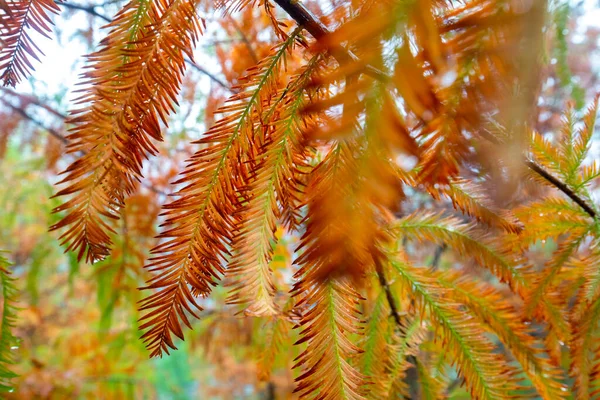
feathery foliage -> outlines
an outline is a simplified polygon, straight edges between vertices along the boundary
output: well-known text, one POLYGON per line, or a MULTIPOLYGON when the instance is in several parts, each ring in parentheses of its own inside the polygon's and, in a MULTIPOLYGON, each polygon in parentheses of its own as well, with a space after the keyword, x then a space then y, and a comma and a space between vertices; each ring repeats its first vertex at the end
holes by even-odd
POLYGON ((184 55, 191 56, 191 50, 200 32, 200 23, 195 10, 195 0, 154 1, 133 0, 124 7, 110 24, 111 31, 101 45, 101 49, 88 57, 91 63, 90 70, 84 74, 84 84, 90 86, 76 102, 85 106, 73 111, 68 121, 75 125, 69 136, 69 152, 82 154, 64 172, 67 176, 60 182, 70 184, 55 196, 72 195, 69 200, 53 211, 68 213, 50 229, 70 228, 61 236, 64 245, 78 252, 79 260, 85 255, 88 262, 104 259, 110 252, 110 234, 115 232, 109 221, 118 219, 126 197, 134 190, 135 181, 141 178, 142 161, 157 151, 152 141, 162 141, 160 120, 166 125, 168 112, 173 111, 185 66, 184 55))
MULTIPOLYGON (((596 196, 600 167, 591 150, 599 98, 582 114, 569 104, 559 131, 542 126, 542 80, 549 19, 546 1, 469 0, 462 2, 371 0, 337 2, 277 0, 129 0, 106 26, 105 36, 87 58, 78 97, 65 120, 69 134, 52 133, 66 146, 63 177, 53 201, 52 231, 60 231, 59 242, 71 254, 70 285, 82 260, 93 264, 102 339, 108 341, 116 328, 108 323, 113 313, 125 312, 138 322, 142 343, 150 357, 162 357, 178 347, 188 328, 185 355, 200 348, 206 359, 218 364, 213 380, 246 379, 269 397, 330 400, 419 398, 542 399, 600 399, 600 229, 596 196), (212 80, 202 134, 185 147, 169 152, 163 141, 173 116, 199 96, 187 65, 212 80), (193 62, 201 33, 213 31, 200 16, 213 13, 220 32, 235 33, 235 40, 214 44, 224 78, 193 62), (234 364, 251 359, 251 373, 237 375, 234 364), (185 166, 168 190, 167 185, 186 156, 185 166)), ((29 60, 40 53, 26 30, 49 32, 49 14, 58 11, 56 3, 37 0, 5 3, 1 0, 0 71, 4 84, 14 86, 33 69, 29 60)), ((4 291, 0 379, 10 378, 8 345, 14 317, 12 280, 0 265, 4 291)), ((4 89, 0 100, 17 112, 13 100, 29 106, 34 101, 4 89)), ((42 262, 35 261, 37 272, 27 276, 33 289, 42 262)), ((242 396, 233 390, 225 398, 242 396)))
POLYGON ((15 364, 13 352, 17 345, 17 338, 13 335, 13 331, 16 315, 16 309, 15 305, 16 299, 16 289, 14 285, 14 278, 10 277, 11 272, 8 269, 10 265, 1 253, 0 255, 0 292, 1 298, 0 317, 0 393, 10 391, 12 391, 11 379, 16 377, 17 375, 11 371, 11 364, 15 364))
POLYGON ((0 41, 2 45, 0 49, 0 79, 3 85, 14 87, 34 70, 31 58, 39 62, 42 52, 30 36, 31 29, 48 38, 52 26, 51 15, 59 13, 58 5, 52 0, 29 0, 25 1, 13 1, 7 2, 2 14, 0 14, 0 41))
MULTIPOLYGON (((293 34, 281 45, 273 49, 272 53, 244 78, 239 88, 245 90, 232 96, 220 110, 225 116, 212 127, 197 144, 209 145, 195 153, 189 161, 183 177, 175 183, 186 185, 177 193, 180 198, 165 206, 167 220, 164 225, 169 226, 160 235, 167 240, 153 249, 154 255, 147 266, 150 271, 159 273, 149 281, 148 288, 161 290, 144 300, 141 310, 151 310, 143 317, 144 323, 140 329, 150 328, 143 336, 153 356, 160 355, 169 347, 175 348, 170 334, 183 338, 179 320, 190 326, 185 310, 195 315, 191 307, 200 308, 194 299, 195 295, 208 295, 225 270, 222 263, 229 253, 228 249, 238 222, 238 211, 243 201, 244 187, 251 172, 250 163, 255 144, 253 140, 262 128, 256 115, 274 97, 273 90, 278 84, 278 74, 291 47, 296 43, 297 35, 293 34)), ((262 301, 268 300, 270 287, 263 285, 262 301)), ((266 274, 264 265, 260 273, 266 274)))

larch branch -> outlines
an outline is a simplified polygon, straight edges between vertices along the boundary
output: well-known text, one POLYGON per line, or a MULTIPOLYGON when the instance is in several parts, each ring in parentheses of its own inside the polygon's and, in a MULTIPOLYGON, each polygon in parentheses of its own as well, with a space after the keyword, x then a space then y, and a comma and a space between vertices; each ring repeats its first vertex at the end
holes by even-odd
POLYGON ((536 163, 530 160, 525 160, 525 163, 530 169, 538 174, 554 186, 565 194, 572 200, 576 203, 588 214, 594 219, 596 219, 597 215, 594 209, 589 205, 563 182, 551 174, 536 163))
MULTIPOLYGON (((329 29, 300 2, 296 0, 274 0, 285 12, 301 26, 309 32, 315 39, 319 40, 330 33, 329 29)), ((353 53, 342 46, 336 46, 332 54, 339 62, 350 61, 357 61, 358 57, 353 53)), ((386 73, 371 65, 367 64, 364 68, 364 72, 368 75, 380 81, 385 82, 389 81, 390 77, 386 73)))
POLYGON ((397 325, 401 328, 403 327, 402 321, 399 313, 392 293, 391 292, 389 284, 386 279, 383 268, 381 262, 378 257, 374 257, 375 268, 380 285, 384 291, 386 296, 387 301, 391 311, 391 313, 397 325))

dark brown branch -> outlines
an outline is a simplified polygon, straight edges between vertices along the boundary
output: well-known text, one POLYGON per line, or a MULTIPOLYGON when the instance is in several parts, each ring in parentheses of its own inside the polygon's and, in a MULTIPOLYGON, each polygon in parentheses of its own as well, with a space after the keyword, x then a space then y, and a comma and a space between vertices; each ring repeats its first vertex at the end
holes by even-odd
MULTIPOLYGON (((274 0, 285 12, 301 26, 309 32, 315 39, 319 40, 330 33, 329 29, 309 10, 299 1, 295 0, 274 0)), ((332 54, 339 62, 358 61, 358 58, 355 54, 341 46, 337 46, 332 50, 332 54)), ((364 66, 364 72, 368 75, 383 82, 389 81, 390 77, 384 72, 370 65, 364 66)))
POLYGON ((374 257, 375 268, 380 285, 385 292, 387 301, 391 311, 391 313, 397 325, 402 329, 404 325, 402 323, 401 318, 399 313, 392 293, 391 292, 390 287, 385 277, 384 270, 379 257, 374 257))
MULTIPOLYGON (((401 332, 404 332, 405 326, 402 322, 400 314, 398 310, 392 293, 389 284, 386 279, 384 272, 383 266, 379 257, 375 256, 374 261, 376 271, 379 282, 385 293, 387 301, 391 311, 391 314, 401 332)), ((411 389, 411 394, 409 399, 417 398, 414 392, 414 384, 416 381, 416 366, 418 361, 415 356, 409 355, 405 358, 413 367, 407 371, 406 379, 411 389)))
POLYGON ((430 267, 433 270, 437 270, 439 266, 443 252, 447 249, 447 245, 444 243, 436 248, 430 267))
POLYGON ((596 219, 597 215, 594 209, 589 205, 580 197, 564 183, 537 164, 530 160, 525 160, 525 164, 532 170, 538 174, 554 186, 565 194, 572 200, 576 203, 588 214, 594 219, 596 219))

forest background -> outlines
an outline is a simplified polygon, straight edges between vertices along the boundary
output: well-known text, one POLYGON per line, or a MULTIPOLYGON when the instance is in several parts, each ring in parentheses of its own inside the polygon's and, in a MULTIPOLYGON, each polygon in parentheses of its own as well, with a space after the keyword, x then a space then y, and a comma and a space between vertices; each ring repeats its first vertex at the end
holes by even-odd
MULTIPOLYGON (((269 350, 275 324, 269 318, 239 318, 232 307, 224 305, 229 290, 218 286, 209 298, 202 300, 202 319, 192 322, 193 328, 170 356, 150 359, 144 343, 140 340, 138 303, 143 296, 138 289, 150 278, 144 267, 161 223, 160 208, 174 191, 172 183, 196 149, 193 144, 215 121, 214 111, 235 91, 241 77, 268 54, 280 40, 263 8, 249 8, 223 16, 209 7, 200 13, 206 24, 184 78, 176 112, 171 114, 158 155, 143 164, 144 180, 126 202, 109 257, 93 265, 78 261, 76 253, 64 253, 56 233, 47 230, 61 218, 51 211, 60 205, 60 199, 52 198, 60 173, 73 161, 75 155, 65 153, 67 129, 66 121, 85 62, 84 54, 90 54, 107 32, 101 29, 125 3, 119 0, 89 3, 75 0, 57 3, 60 13, 52 17, 54 24, 48 39, 32 33, 34 40, 45 54, 34 64, 35 72, 13 88, 0 87, 0 245, 17 291, 14 334, 19 341, 9 349, 14 360, 11 398, 163 398, 167 399, 216 398, 289 398, 295 387, 291 361, 301 352, 292 344, 298 339, 294 330, 265 367, 264 352, 269 350)), ((600 7, 595 0, 580 2, 551 2, 547 24, 542 83, 539 95, 536 130, 547 138, 558 137, 564 113, 571 101, 579 118, 600 90, 600 7)), ((294 249, 298 246, 299 237, 280 228, 271 267, 281 282, 290 282, 294 249)), ((424 264, 447 269, 463 262, 461 257, 446 251, 446 246, 433 243, 412 247, 410 253, 424 264)), ((455 212, 451 201, 440 204, 427 195, 414 192, 406 211, 441 210, 455 212)), ((333 30, 336 26, 337 1, 304 1, 333 30)), ((449 399, 469 398, 469 390, 454 372, 446 376, 449 399)), ((536 255, 544 260, 555 250, 556 244, 539 241, 536 255)), ((600 158, 600 141, 596 134, 591 141, 588 159, 600 158)), ((273 12, 291 28, 296 23, 278 7, 273 12)), ((597 181, 592 182, 591 202, 600 203, 597 181)))

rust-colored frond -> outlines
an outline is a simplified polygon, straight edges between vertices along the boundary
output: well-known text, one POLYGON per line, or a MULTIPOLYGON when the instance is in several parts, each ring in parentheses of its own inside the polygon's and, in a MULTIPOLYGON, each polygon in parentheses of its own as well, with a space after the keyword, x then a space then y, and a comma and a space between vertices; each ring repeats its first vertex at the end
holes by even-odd
MULTIPOLYGON (((372 148, 360 149, 361 140, 339 143, 327 156, 324 161, 313 170, 305 194, 308 205, 306 224, 306 230, 302 237, 299 248, 302 252, 296 262, 303 267, 296 273, 297 278, 309 273, 315 280, 324 279, 329 276, 342 274, 352 276, 358 283, 373 264, 373 258, 377 253, 376 244, 385 240, 384 233, 380 226, 385 222, 386 214, 380 214, 376 208, 378 204, 390 205, 380 201, 389 196, 393 197, 398 196, 391 187, 381 186, 376 191, 373 186, 381 180, 374 176, 377 170, 372 167, 381 163, 372 148)), ((382 164, 386 166, 387 162, 384 158, 382 164)))
POLYGON ((207 296, 224 272, 224 262, 228 259, 230 245, 239 222, 239 210, 245 188, 249 182, 251 166, 247 158, 258 151, 253 139, 261 128, 260 117, 262 108, 277 92, 279 72, 287 54, 296 41, 297 35, 293 33, 288 40, 274 48, 272 54, 250 71, 239 88, 240 92, 232 96, 218 112, 225 115, 197 143, 205 146, 191 157, 181 177, 175 184, 186 185, 177 192, 178 199, 164 206, 166 219, 163 230, 159 237, 166 240, 152 250, 154 255, 146 267, 156 275, 149 280, 146 289, 160 290, 142 301, 141 310, 148 310, 142 320, 147 320, 141 328, 151 328, 142 336, 153 356, 159 356, 169 347, 174 348, 170 336, 171 332, 182 338, 179 318, 188 325, 184 310, 189 308, 188 304, 195 304, 190 294, 193 287, 194 295, 207 296))
MULTIPOLYGON (((465 214, 477 219, 491 226, 498 227, 509 233, 520 233, 523 229, 523 224, 514 217, 509 211, 501 210, 494 206, 484 193, 483 189, 474 183, 464 179, 458 179, 453 181, 446 187, 441 188, 440 192, 447 196, 451 200, 454 207, 460 210, 465 214)), ((434 192, 433 195, 437 198, 438 194, 434 192)))
POLYGON ((419 180, 426 184, 447 183, 458 174, 458 168, 471 153, 470 140, 472 135, 484 137, 489 133, 484 128, 486 114, 503 108, 502 100, 509 95, 508 89, 519 72, 513 69, 513 54, 507 49, 516 49, 521 38, 517 32, 522 32, 522 24, 529 19, 507 3, 483 0, 472 2, 453 8, 446 8, 444 4, 424 0, 416 2, 409 21, 411 35, 399 49, 394 74, 394 82, 406 102, 407 108, 421 120, 417 129, 423 150, 419 171, 419 180), (417 46, 411 48, 407 42, 414 36, 417 46))
POLYGON ((27 76, 34 70, 31 58, 40 62, 39 55, 44 55, 31 38, 29 31, 31 29, 48 38, 51 31, 51 14, 57 14, 61 11, 54 0, 28 0, 24 1, 11 1, 6 3, 7 8, 5 13, 0 14, 2 28, 0 36, 0 73, 0 79, 4 86, 14 86, 27 76))
POLYGON ((427 311, 436 335, 436 341, 441 341, 448 357, 456 367, 460 374, 464 377, 470 393, 474 398, 481 399, 511 398, 511 392, 518 390, 521 386, 515 370, 503 356, 494 351, 495 347, 486 336, 486 332, 477 321, 461 309, 461 305, 449 290, 445 289, 435 278, 430 276, 427 270, 413 267, 399 257, 390 256, 391 264, 404 293, 408 294, 415 301, 414 310, 423 314, 427 311))
POLYGON ((259 2, 269 1, 267 0, 215 0, 215 8, 219 10, 220 9, 229 14, 237 12, 247 7, 253 7, 259 2))
POLYGON ((67 212, 66 216, 50 229, 70 228, 61 236, 62 244, 77 251, 80 260, 87 252, 86 260, 90 262, 102 259, 109 254, 111 242, 109 236, 112 230, 106 219, 118 219, 125 197, 133 191, 135 181, 141 178, 142 161, 156 152, 152 140, 162 141, 160 121, 167 125, 167 115, 173 111, 185 67, 184 54, 190 55, 200 29, 200 24, 195 11, 195 0, 182 0, 149 2, 134 0, 123 8, 110 25, 112 29, 102 43, 103 48, 89 56, 90 70, 84 74, 85 84, 90 86, 78 100, 83 107, 72 112, 69 122, 75 125, 71 130, 68 151, 82 155, 63 172, 67 175, 60 183, 69 185, 58 192, 55 196, 72 196, 69 200, 57 208, 53 212, 67 212))
POLYGON ((285 218, 289 228, 295 228, 294 217, 301 192, 302 184, 299 180, 299 175, 305 174, 308 167, 307 162, 310 150, 306 145, 303 133, 308 123, 307 117, 301 117, 300 111, 308 101, 305 89, 322 58, 317 55, 304 69, 282 92, 264 115, 265 125, 255 138, 259 143, 263 143, 256 158, 261 160, 250 173, 251 181, 245 190, 250 196, 239 212, 241 222, 232 244, 235 251, 227 270, 227 276, 231 279, 232 285, 228 302, 232 304, 249 304, 245 311, 249 315, 271 315, 278 312, 273 300, 276 289, 272 281, 269 263, 273 254, 277 221, 285 218))
POLYGON ((504 103, 510 96, 510 89, 516 81, 527 79, 515 66, 514 55, 530 37, 538 37, 542 29, 539 18, 532 19, 540 9, 536 4, 525 12, 512 4, 487 0, 478 0, 450 8, 446 3, 421 0, 413 2, 377 2, 341 26, 331 34, 319 39, 320 45, 329 49, 342 65, 338 76, 349 76, 356 81, 356 73, 361 72, 382 79, 381 75, 368 68, 374 65, 383 69, 396 60, 390 82, 396 87, 408 116, 407 122, 402 121, 402 128, 418 139, 421 150, 419 166, 417 170, 419 182, 432 186, 437 183, 446 184, 458 175, 459 168, 466 160, 474 158, 471 139, 491 136, 486 126, 489 115, 500 114, 509 119, 524 120, 519 116, 499 112, 508 107, 504 103), (394 56, 387 55, 381 44, 394 35, 397 44, 394 56), (339 48, 342 44, 354 49, 360 57, 351 57, 339 48), (528 23, 531 29, 525 30, 528 23))
POLYGON ((523 270, 519 268, 516 262, 503 250, 496 247, 490 238, 475 231, 472 224, 466 224, 455 218, 432 214, 414 213, 393 223, 391 229, 397 238, 403 236, 421 241, 430 241, 440 245, 444 244, 466 257, 472 257, 482 266, 488 269, 502 281, 507 283, 518 293, 523 294, 527 285, 523 270))
POLYGON ((531 327, 523 323, 523 314, 507 298, 494 287, 488 284, 474 282, 461 273, 437 274, 438 281, 443 286, 451 290, 453 298, 462 304, 497 336, 520 364, 540 395, 546 400, 567 398, 567 388, 561 383, 562 377, 559 369, 550 363, 541 343, 535 337, 531 327))
POLYGON ((316 139, 331 139, 331 135, 338 139, 322 163, 312 171, 304 196, 308 205, 306 228, 300 248, 304 251, 297 262, 302 265, 306 263, 315 266, 310 273, 325 277, 331 274, 348 274, 359 280, 373 266, 373 257, 378 257, 377 245, 387 241, 382 227, 388 223, 393 213, 397 211, 404 196, 402 184, 403 178, 394 158, 417 152, 412 139, 399 128, 398 120, 399 114, 391 96, 383 87, 365 82, 357 82, 353 88, 348 88, 341 94, 313 104, 307 108, 310 112, 321 111, 334 105, 343 104, 343 112, 339 118, 328 119, 322 128, 311 132, 310 137, 316 139))
POLYGON ((295 391, 301 399, 338 400, 356 400, 364 398, 366 381, 363 375, 352 366, 354 360, 362 351, 350 341, 350 336, 362 333, 358 305, 362 296, 351 287, 351 280, 346 277, 330 278, 324 281, 313 281, 308 275, 296 285, 295 290, 299 299, 296 306, 303 307, 303 314, 299 326, 301 339, 295 344, 307 343, 307 347, 296 359, 295 368, 302 367, 302 373, 296 380, 298 384, 295 391))

